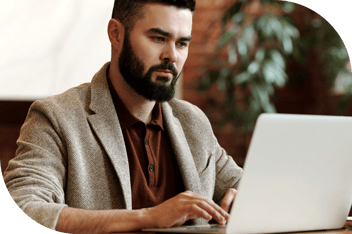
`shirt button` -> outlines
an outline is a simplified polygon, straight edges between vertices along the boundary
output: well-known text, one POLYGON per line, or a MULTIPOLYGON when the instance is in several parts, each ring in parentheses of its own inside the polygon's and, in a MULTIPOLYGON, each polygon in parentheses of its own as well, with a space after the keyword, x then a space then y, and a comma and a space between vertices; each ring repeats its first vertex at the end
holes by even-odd
POLYGON ((145 142, 145 145, 148 145, 149 143, 149 142, 146 138, 144 142, 145 142))
POLYGON ((149 171, 152 172, 154 171, 154 166, 152 164, 149 168, 149 171))

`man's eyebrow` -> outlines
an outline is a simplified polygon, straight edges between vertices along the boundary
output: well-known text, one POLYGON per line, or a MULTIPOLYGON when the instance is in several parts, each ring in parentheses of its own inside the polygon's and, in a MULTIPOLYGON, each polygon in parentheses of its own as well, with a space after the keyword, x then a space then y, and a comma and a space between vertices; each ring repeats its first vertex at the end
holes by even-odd
MULTIPOLYGON (((172 38, 173 37, 173 33, 168 32, 160 28, 152 28, 148 30, 147 33, 154 33, 162 35, 166 37, 172 38)), ((184 36, 186 37, 181 37, 180 40, 183 41, 190 41, 192 40, 192 36, 184 36)))
POLYGON ((186 37, 181 37, 180 40, 183 41, 189 41, 189 43, 192 39, 192 36, 184 36, 186 37))

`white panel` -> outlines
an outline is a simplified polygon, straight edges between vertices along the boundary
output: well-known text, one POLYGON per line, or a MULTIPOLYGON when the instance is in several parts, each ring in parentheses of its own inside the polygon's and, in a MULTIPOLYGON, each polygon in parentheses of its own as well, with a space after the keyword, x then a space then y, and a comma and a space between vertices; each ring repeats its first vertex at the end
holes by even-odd
POLYGON ((110 60, 110 44, 107 34, 107 26, 112 13, 114 0, 59 0, 13 0, 9 1, 0 0, 0 99, 32 100, 63 92, 69 88, 91 80, 92 76, 100 69, 103 64, 110 60))

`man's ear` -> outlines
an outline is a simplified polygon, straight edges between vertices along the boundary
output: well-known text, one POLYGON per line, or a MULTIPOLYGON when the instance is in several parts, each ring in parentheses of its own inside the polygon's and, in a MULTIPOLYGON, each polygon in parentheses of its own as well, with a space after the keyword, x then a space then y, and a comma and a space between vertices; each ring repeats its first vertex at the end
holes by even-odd
POLYGON ((119 51, 122 46, 124 37, 125 31, 124 27, 121 22, 115 19, 111 19, 109 22, 108 27, 108 33, 109 39, 113 48, 119 51))

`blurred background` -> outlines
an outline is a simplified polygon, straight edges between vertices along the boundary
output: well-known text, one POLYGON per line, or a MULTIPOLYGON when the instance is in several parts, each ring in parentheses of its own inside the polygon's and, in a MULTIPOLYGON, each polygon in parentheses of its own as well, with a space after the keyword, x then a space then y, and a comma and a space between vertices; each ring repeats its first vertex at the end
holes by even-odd
MULTIPOLYGON (((211 122, 215 133, 220 143, 235 160, 239 165, 243 165, 253 130, 255 122, 260 113, 268 112, 327 115, 351 115, 350 95, 352 88, 351 66, 346 48, 338 33, 323 17, 308 8, 291 2, 271 0, 240 0, 224 1, 199 1, 198 7, 194 17, 195 21, 193 31, 194 40, 191 45, 189 58, 184 70, 183 98, 200 107, 206 114, 211 122)), ((331 10, 341 8, 341 1, 331 5, 331 10)))
MULTIPOLYGON (((243 165, 255 122, 260 113, 267 112, 332 115, 352 115, 352 108, 350 103, 352 86, 351 66, 346 48, 336 31, 323 17, 306 7, 289 2, 270 0, 198 0, 193 24, 192 41, 177 96, 198 106, 207 114, 220 144, 235 160, 241 167, 243 165)), ((17 137, 29 107, 34 100, 60 93, 72 87, 91 80, 93 76, 110 58, 110 45, 106 31, 107 25, 111 15, 113 0, 62 0, 58 1, 50 0, 18 0, 8 1, 0 0, 5 7, 0 7, 0 154, 2 173, 7 166, 7 162, 15 155, 17 137)))

